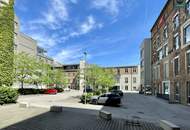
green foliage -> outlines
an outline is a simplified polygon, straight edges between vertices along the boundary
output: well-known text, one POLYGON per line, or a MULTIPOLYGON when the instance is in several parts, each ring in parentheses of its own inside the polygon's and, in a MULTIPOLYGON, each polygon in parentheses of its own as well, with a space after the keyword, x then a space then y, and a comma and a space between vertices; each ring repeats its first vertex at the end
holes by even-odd
POLYGON ((97 90, 93 92, 93 95, 99 95, 103 92, 101 90, 97 90))
POLYGON ((21 83, 21 87, 23 88, 23 84, 25 83, 29 83, 33 81, 31 81, 32 79, 32 78, 34 75, 36 67, 36 62, 34 58, 24 53, 18 53, 20 54, 15 54, 14 59, 14 79, 15 81, 19 81, 21 83))
POLYGON ((93 96, 93 93, 85 93, 81 96, 81 100, 84 104, 85 100, 85 95, 86 97, 86 101, 89 102, 90 101, 92 96, 93 96))
POLYGON ((114 73, 111 71, 105 70, 101 68, 96 65, 91 65, 86 71, 85 75, 87 80, 87 84, 88 86, 92 86, 95 91, 101 86, 101 88, 107 89, 115 84, 115 80, 114 73))
POLYGON ((13 46, 14 42, 14 0, 10 0, 9 3, 10 4, 5 4, 5 6, 1 7, 0 12, 0 85, 8 85, 12 84, 12 80, 13 76, 12 77, 13 69, 13 58, 14 50, 13 46))
POLYGON ((64 74, 62 70, 54 70, 54 81, 53 82, 57 85, 55 86, 60 87, 66 83, 66 79, 64 74))
POLYGON ((0 102, 1 106, 3 104, 11 103, 15 103, 18 97, 18 94, 17 90, 10 87, 1 86, 0 89, 0 102))
POLYGON ((56 84, 57 87, 62 87, 66 82, 66 80, 63 71, 59 70, 55 70, 48 64, 47 64, 43 61, 39 60, 24 53, 19 53, 14 55, 14 80, 21 83, 21 87, 23 88, 24 83, 34 84, 38 86, 39 84, 43 84, 46 85, 51 88, 51 87, 55 87, 53 86, 49 86, 52 84, 56 84))

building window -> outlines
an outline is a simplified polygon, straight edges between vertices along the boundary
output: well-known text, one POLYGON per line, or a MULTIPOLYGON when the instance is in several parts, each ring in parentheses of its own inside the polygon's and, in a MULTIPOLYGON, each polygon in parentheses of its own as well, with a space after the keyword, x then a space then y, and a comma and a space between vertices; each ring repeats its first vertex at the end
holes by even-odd
POLYGON ((128 73, 128 68, 125 68, 125 72, 128 73))
POLYGON ((135 67, 134 69, 133 67, 133 71, 134 73, 137 72, 135 67))
POLYGON ((177 27, 178 29, 179 23, 179 15, 176 15, 174 18, 173 25, 174 23, 174 31, 177 27))
POLYGON ((161 60, 163 55, 162 48, 158 51, 158 60, 161 60))
POLYGON ((179 58, 175 58, 174 61, 174 73, 175 75, 179 75, 180 68, 179 67, 179 58))
POLYGON ((117 74, 120 75, 120 69, 117 69, 117 74))
POLYGON ((125 81, 125 83, 128 83, 128 78, 126 76, 125 81))
POLYGON ((128 90, 128 85, 126 85, 125 88, 125 90, 128 90))
POLYGON ((168 56, 168 45, 166 44, 163 48, 163 54, 164 52, 163 57, 164 57, 168 56))
POLYGON ((180 100, 179 87, 179 82, 175 82, 175 100, 178 101, 180 100))
POLYGON ((187 72, 190 73, 190 52, 188 52, 186 57, 187 63, 187 72))
POLYGON ((164 82, 163 85, 163 94, 169 94, 169 83, 168 82, 164 82))
POLYGON ((165 41, 168 37, 168 29, 166 25, 164 28, 164 30, 163 35, 165 41))
POLYGON ((190 41, 190 26, 189 24, 186 28, 185 26, 184 33, 184 44, 188 44, 190 41))
POLYGON ((186 4, 186 9, 188 16, 190 13, 190 1, 188 0, 188 2, 186 4))
POLYGON ((136 91, 136 87, 134 85, 133 90, 136 91))
POLYGON ((136 83, 136 77, 133 77, 133 83, 136 83))
POLYGON ((165 80, 169 78, 169 67, 168 63, 164 63, 164 78, 165 80))
POLYGON ((180 44, 179 39, 179 35, 175 35, 177 36, 174 36, 174 47, 176 50, 179 49, 180 44))

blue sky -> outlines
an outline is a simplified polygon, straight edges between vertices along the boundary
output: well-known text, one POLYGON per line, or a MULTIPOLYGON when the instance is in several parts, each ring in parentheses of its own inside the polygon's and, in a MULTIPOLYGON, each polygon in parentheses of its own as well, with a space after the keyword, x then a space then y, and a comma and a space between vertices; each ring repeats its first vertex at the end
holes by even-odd
POLYGON ((15 8, 16 14, 19 18, 21 23, 21 31, 30 36, 38 41, 38 45, 45 48, 48 52, 47 54, 60 62, 65 64, 78 63, 83 57, 83 52, 87 50, 88 56, 88 62, 104 66, 111 66, 134 65, 139 64, 139 47, 144 38, 150 37, 150 29, 157 18, 166 1, 167 0, 16 0, 15 8))

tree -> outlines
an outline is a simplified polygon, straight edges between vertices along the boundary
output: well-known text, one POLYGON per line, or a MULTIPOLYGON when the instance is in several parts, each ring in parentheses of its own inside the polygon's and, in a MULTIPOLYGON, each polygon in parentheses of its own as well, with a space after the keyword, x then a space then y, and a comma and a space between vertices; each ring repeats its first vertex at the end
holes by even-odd
POLYGON ((13 43, 14 45, 14 0, 9 0, 9 3, 4 3, 4 5, 0 10, 0 85, 11 85, 13 82, 13 63, 14 47, 13 43))
POLYGON ((14 80, 20 82, 21 84, 21 88, 23 88, 24 83, 29 83, 33 81, 31 80, 34 75, 34 74, 36 67, 36 62, 35 58, 32 57, 24 53, 18 53, 20 54, 15 54, 14 59, 14 80))
POLYGON ((94 86, 92 87, 96 90, 100 88, 99 87, 100 85, 103 89, 107 89, 115 84, 115 80, 114 73, 112 71, 106 70, 105 70, 101 68, 96 65, 92 65, 88 68, 87 69, 85 74, 86 76, 87 84, 91 86, 94 86))
POLYGON ((66 79, 64 74, 63 71, 59 70, 54 70, 54 82, 58 88, 59 87, 62 86, 66 84, 66 79))

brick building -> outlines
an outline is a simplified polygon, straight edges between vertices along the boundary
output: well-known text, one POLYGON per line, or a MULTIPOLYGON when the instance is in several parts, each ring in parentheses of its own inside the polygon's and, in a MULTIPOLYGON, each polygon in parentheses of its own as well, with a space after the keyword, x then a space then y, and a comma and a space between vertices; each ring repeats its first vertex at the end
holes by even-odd
POLYGON ((162 10, 151 30, 152 57, 152 61, 153 73, 152 72, 153 79, 152 83, 153 91, 156 95, 156 93, 161 97, 168 99, 172 102, 178 102, 184 104, 190 104, 190 0, 168 0, 166 4, 162 10))

